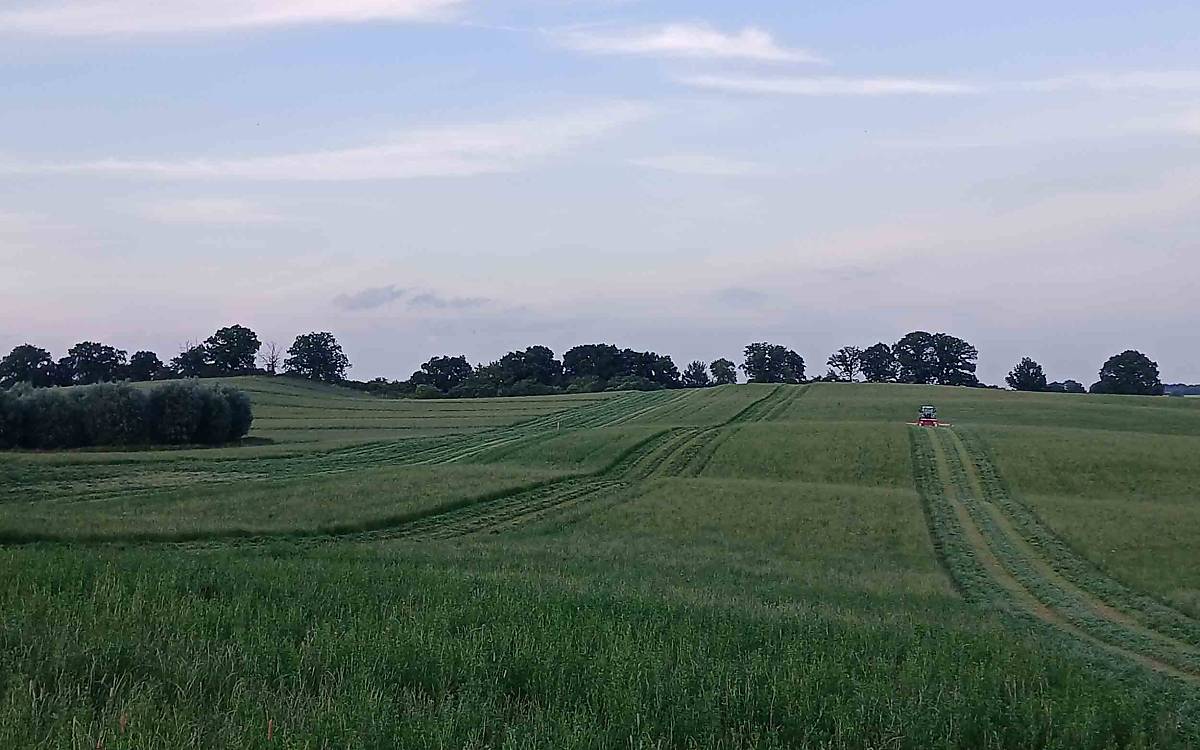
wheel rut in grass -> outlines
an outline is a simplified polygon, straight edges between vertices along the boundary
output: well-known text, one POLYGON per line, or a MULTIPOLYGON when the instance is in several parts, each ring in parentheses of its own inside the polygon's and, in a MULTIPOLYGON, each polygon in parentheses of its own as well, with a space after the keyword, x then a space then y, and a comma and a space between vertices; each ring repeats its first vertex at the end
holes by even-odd
MULTIPOLYGON (((1089 649, 1200 685, 1200 653, 1184 615, 1168 618, 1160 603, 1151 608, 1147 600, 1111 581, 1095 582, 1094 586, 1083 585, 1063 570, 1087 570, 1086 561, 1076 558, 1071 566, 1055 561, 1054 556, 1068 554, 1062 546, 1052 555, 1044 553, 1045 546, 1032 534, 1030 519, 1015 519, 1012 499, 985 451, 979 446, 969 447, 953 429, 911 428, 914 464, 936 548, 955 583, 967 598, 1043 624, 1089 649), (1096 590, 1123 589, 1128 595, 1119 602, 1096 594, 1096 590)), ((1092 579, 1104 578, 1100 571, 1091 568, 1092 579)))
MULTIPOLYGON (((563 479, 550 485, 467 506, 425 518, 403 527, 381 530, 359 537, 370 538, 438 539, 483 532, 496 533, 534 522, 544 521, 558 514, 584 515, 588 504, 607 507, 619 499, 632 497, 637 484, 647 479, 698 475, 716 447, 734 425, 767 419, 807 390, 776 387, 721 424, 710 427, 689 427, 666 430, 641 443, 604 470, 588 477, 563 479)), ((684 394, 647 410, 669 408, 690 396, 684 394)))

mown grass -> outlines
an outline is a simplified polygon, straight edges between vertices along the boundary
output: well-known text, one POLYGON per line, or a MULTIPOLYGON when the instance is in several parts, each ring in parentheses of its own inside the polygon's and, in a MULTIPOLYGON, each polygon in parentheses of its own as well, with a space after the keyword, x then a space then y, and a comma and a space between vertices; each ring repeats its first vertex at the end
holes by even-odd
POLYGON ((244 379, 265 421, 254 434, 275 444, 210 450, 0 456, 0 535, 64 541, 0 548, 0 747, 142 748, 397 747, 488 748, 1186 748, 1200 746, 1200 701, 1194 688, 1060 633, 1015 606, 954 529, 955 520, 903 423, 928 401, 994 456, 1010 494, 1084 559, 1100 562, 1132 587, 1128 597, 1187 590, 1195 557, 1200 531, 1182 511, 1195 496, 1192 470, 1175 462, 1200 436, 1200 403, 1172 400, 1042 396, 906 386, 739 386, 700 391, 443 402, 390 402, 299 381, 244 379), (1172 524, 1168 534, 1159 554, 1138 552, 1158 524, 1172 524), (413 542, 404 531, 424 529, 474 535, 413 542), (1105 544, 1129 547, 1129 560, 1102 557, 1105 544))

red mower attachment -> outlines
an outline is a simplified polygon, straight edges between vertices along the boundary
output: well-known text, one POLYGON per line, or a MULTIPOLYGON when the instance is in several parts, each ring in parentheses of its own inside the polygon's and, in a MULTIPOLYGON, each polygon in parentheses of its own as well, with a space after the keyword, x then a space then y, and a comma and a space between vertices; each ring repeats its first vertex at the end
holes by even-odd
POLYGON ((943 422, 937 419, 936 407, 929 405, 923 405, 920 410, 920 414, 916 422, 908 423, 910 425, 922 427, 948 427, 953 426, 949 423, 943 422))

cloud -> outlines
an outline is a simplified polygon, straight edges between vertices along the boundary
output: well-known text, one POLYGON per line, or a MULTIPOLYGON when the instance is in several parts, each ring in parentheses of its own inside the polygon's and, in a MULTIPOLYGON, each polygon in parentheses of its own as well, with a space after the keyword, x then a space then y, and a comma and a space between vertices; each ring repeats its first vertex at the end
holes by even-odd
POLYGON ((687 175, 706 176, 745 176, 765 173, 769 170, 756 163, 697 153, 680 153, 631 160, 633 164, 653 169, 687 175))
POLYGON ((439 310, 463 310, 481 307, 492 301, 481 297, 449 297, 430 291, 417 292, 393 285, 365 288, 357 292, 340 294, 334 298, 333 302, 336 307, 350 311, 374 310, 404 299, 408 307, 412 309, 439 310))
POLYGON ((235 198, 198 198, 155 201, 143 204, 136 209, 140 215, 150 220, 165 223, 198 224, 254 224, 283 222, 286 218, 254 202, 235 198))
POLYGON ((431 292, 425 292, 413 296, 408 302, 409 306, 415 308, 438 309, 467 309, 481 306, 490 302, 486 298, 474 297, 463 297, 447 298, 431 292))
POLYGON ((432 20, 445 17, 462 4, 463 0, 70 0, 38 3, 33 6, 15 10, 0 11, 0 28, 7 31, 60 36, 95 36, 217 31, 319 23, 358 23, 378 21, 411 21, 432 20))
POLYGON ((407 290, 399 288, 394 285, 367 288, 354 293, 337 295, 334 299, 334 305, 345 310, 369 310, 379 308, 404 297, 408 294, 407 290))
POLYGON ((628 102, 617 102, 562 113, 486 123, 414 130, 372 144, 342 149, 302 152, 280 155, 217 159, 178 158, 159 160, 108 158, 89 161, 46 163, 0 162, 0 172, 16 173, 121 175, 159 179, 216 179, 306 181, 394 180, 425 177, 466 176, 517 171, 531 164, 585 145, 647 117, 651 110, 645 105, 628 102))
POLYGON ((676 78, 679 83, 692 87, 733 93, 799 95, 806 96, 870 96, 893 95, 954 95, 978 93, 980 89, 972 85, 956 81, 925 79, 886 78, 802 77, 762 77, 719 75, 693 75, 676 78))
POLYGON ((613 30, 577 29, 557 33, 557 39, 561 45, 577 51, 596 54, 635 55, 644 56, 751 60, 765 62, 823 62, 820 58, 806 51, 786 48, 780 45, 769 32, 755 27, 747 27, 737 32, 724 32, 705 24, 685 23, 675 23, 656 26, 613 30))
POLYGON ((1193 92, 1200 91, 1200 70, 1175 70, 1173 71, 1137 71, 1070 74, 1025 82, 1021 87, 1031 90, 1052 92, 1077 89, 1097 91, 1126 91, 1193 92))

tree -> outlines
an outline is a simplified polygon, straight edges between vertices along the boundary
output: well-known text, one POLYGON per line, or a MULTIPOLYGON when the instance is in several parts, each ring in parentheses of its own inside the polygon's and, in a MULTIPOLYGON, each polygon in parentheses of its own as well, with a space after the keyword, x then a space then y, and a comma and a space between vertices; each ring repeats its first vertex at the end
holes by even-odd
POLYGON ((735 364, 729 360, 724 358, 720 358, 710 363, 709 368, 712 378, 713 385, 728 385, 737 383, 737 373, 735 364))
POLYGON ((978 350, 966 341, 944 333, 936 333, 933 338, 935 370, 937 382, 942 385, 955 386, 978 386, 979 382, 975 374, 977 368, 978 350))
POLYGON ((556 386, 561 382, 563 375, 563 363, 556 358, 552 350, 543 346, 531 346, 523 351, 512 351, 487 367, 493 369, 500 385, 512 385, 518 382, 527 380, 548 386, 556 386))
POLYGON ((130 358, 126 373, 130 381, 143 382, 161 379, 166 374, 166 368, 157 355, 150 351, 137 351, 130 358))
POLYGON ((283 352, 281 347, 275 341, 269 341, 263 347, 259 357, 262 365, 267 374, 273 376, 277 374, 280 365, 283 357, 283 352))
POLYGON ((466 357, 461 355, 452 357, 448 356, 434 357, 422 365, 420 370, 414 373, 410 381, 415 384, 427 384, 436 388, 442 393, 447 393, 471 377, 474 371, 466 357))
POLYGON ((55 363, 48 351, 27 343, 16 347, 0 361, 0 388, 10 388, 20 383, 28 383, 35 387, 45 387, 53 384, 55 363))
POLYGON ((860 355, 860 370, 866 381, 873 383, 895 382, 898 376, 898 363, 891 347, 884 343, 880 342, 863 350, 860 355))
POLYGON ((804 381, 805 365, 803 358, 795 352, 782 346, 765 343, 748 344, 744 352, 745 360, 741 368, 747 375, 750 382, 765 383, 798 383, 804 381))
POLYGON ((1055 392, 1081 394, 1088 392, 1082 384, 1077 381, 1071 379, 1061 382, 1055 382, 1051 383, 1047 386, 1046 390, 1050 392, 1055 392))
POLYGON ((622 351, 616 347, 606 344, 590 344, 573 347, 563 355, 564 376, 567 380, 593 377, 603 380, 609 379, 620 373, 622 365, 622 351))
POLYGON ((1100 371, 1100 381, 1092 386, 1092 392, 1133 395, 1162 395, 1164 391, 1157 364, 1142 353, 1134 350, 1128 350, 1108 359, 1100 371))
POLYGON ((1008 375, 1005 380, 1012 389, 1019 391, 1029 391, 1038 392, 1047 390, 1047 379, 1040 364, 1027 357, 1022 359, 1008 375))
POLYGON ((240 325, 233 325, 218 330, 204 342, 203 347, 207 354, 208 361, 216 375, 230 375, 246 373, 254 369, 256 358, 261 345, 257 336, 252 330, 240 325))
POLYGON ((835 374, 838 380, 853 382, 861 367, 863 352, 859 347, 847 346, 840 349, 828 358, 827 365, 835 374))
POLYGON ((928 384, 936 381, 936 368, 933 335, 922 330, 907 334, 891 348, 896 361, 898 381, 905 383, 928 384))
POLYGON ((328 383, 337 383, 345 379, 346 370, 352 366, 333 335, 328 332, 313 332, 298 336, 287 352, 289 356, 284 361, 285 370, 291 374, 328 383))
POLYGON ((897 380, 904 383, 977 386, 979 382, 975 375, 978 351, 964 340, 942 333, 932 334, 922 331, 914 331, 902 338, 892 349, 897 365, 897 380))
POLYGON ((192 345, 188 343, 180 354, 171 360, 170 367, 173 372, 182 378, 196 378, 209 376, 212 372, 208 351, 203 345, 192 345))
POLYGON ((60 368, 66 367, 70 374, 71 382, 84 385, 115 381, 123 376, 127 358, 127 352, 96 342, 85 341, 77 344, 68 350, 67 357, 59 363, 60 368))
POLYGON ((682 376, 682 385, 686 388, 699 388, 708 387, 711 383, 707 370, 703 362, 699 361, 693 361, 686 367, 682 376))

